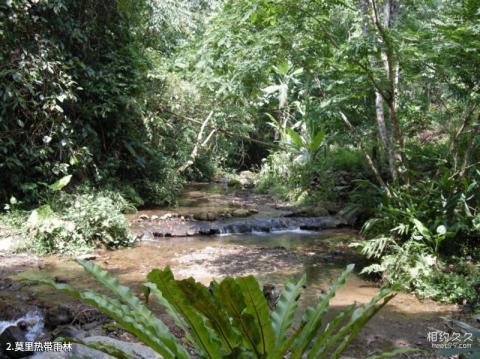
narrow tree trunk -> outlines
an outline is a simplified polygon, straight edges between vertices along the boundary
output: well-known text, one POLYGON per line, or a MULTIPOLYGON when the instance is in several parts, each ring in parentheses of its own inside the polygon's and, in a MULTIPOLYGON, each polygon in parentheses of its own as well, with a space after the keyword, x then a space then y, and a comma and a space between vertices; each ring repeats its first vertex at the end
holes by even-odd
POLYGON ((468 168, 468 162, 469 164, 471 154, 475 146, 475 144, 479 130, 480 130, 480 126, 478 122, 480 122, 480 114, 479 116, 478 114, 476 123, 477 122, 474 126, 471 132, 470 141, 464 153, 464 155, 462 165, 459 174, 460 177, 464 176, 465 173, 468 168))
POLYGON ((381 94, 376 91, 375 94, 376 120, 380 138, 386 150, 389 166, 390 173, 392 177, 393 181, 397 181, 398 177, 398 173, 396 165, 396 158, 394 149, 389 137, 387 127, 385 122, 384 109, 384 102, 381 94))
POLYGON ((183 172, 193 164, 201 148, 206 146, 208 142, 215 132, 215 129, 212 130, 208 136, 204 140, 203 135, 209 121, 213 114, 212 110, 202 124, 198 134, 196 143, 193 149, 187 162, 177 169, 177 175, 183 172))
MULTIPOLYGON (((375 88, 375 102, 376 120, 380 139, 386 151, 389 165, 389 169, 392 180, 396 182, 398 178, 397 162, 398 156, 395 150, 395 143, 391 141, 387 125, 386 126, 384 107, 384 98, 379 88, 375 88)), ((368 37, 370 33, 369 14, 369 6, 372 7, 373 11, 372 21, 378 26, 378 16, 375 3, 373 2, 369 5, 369 0, 360 0, 360 6, 363 23, 363 33, 365 37, 368 37)), ((388 103, 390 117, 390 121, 394 120, 396 121, 396 103, 390 99, 395 96, 390 96, 388 103)), ((388 75, 389 64, 389 59, 385 51, 382 51, 382 60, 388 75)), ((370 56, 369 61, 370 65, 375 68, 379 67, 378 63, 374 56, 370 56)), ((385 19, 389 21, 390 17, 390 7, 388 7, 388 11, 385 9, 385 19)))

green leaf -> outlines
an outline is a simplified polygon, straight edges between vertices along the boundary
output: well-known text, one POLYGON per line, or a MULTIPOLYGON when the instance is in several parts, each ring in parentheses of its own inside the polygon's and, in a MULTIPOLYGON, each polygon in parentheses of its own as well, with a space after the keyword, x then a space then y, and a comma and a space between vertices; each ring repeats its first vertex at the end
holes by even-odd
POLYGON ((326 356, 330 349, 336 345, 335 351, 328 358, 336 359, 346 348, 370 319, 394 297, 395 295, 388 290, 382 290, 378 295, 373 298, 370 302, 361 306, 354 311, 348 323, 340 328, 336 334, 329 337, 324 346, 319 351, 317 355, 320 357, 326 356), (384 300, 381 304, 377 305, 380 300, 384 300))
POLYGON ((216 359, 221 357, 221 342, 217 335, 208 322, 207 319, 192 306, 187 297, 180 287, 179 283, 176 282, 170 268, 166 267, 163 271, 158 269, 152 271, 147 275, 148 280, 156 285, 168 301, 183 318, 187 325, 198 350, 207 358, 216 359))
POLYGON ((331 287, 328 292, 323 295, 315 308, 307 318, 306 316, 307 321, 298 338, 293 344, 294 347, 292 351, 291 359, 300 359, 305 352, 317 333, 324 315, 328 309, 330 300, 335 294, 338 289, 345 283, 348 276, 354 269, 354 265, 350 264, 331 287))
POLYGON ((138 357, 116 347, 110 344, 98 341, 92 342, 88 342, 78 339, 70 338, 64 337, 66 338, 57 338, 56 341, 80 344, 104 353, 119 359, 138 359, 138 357))
POLYGON ((344 319, 351 315, 356 308, 355 304, 353 304, 348 306, 344 309, 335 317, 333 321, 329 322, 326 327, 322 334, 318 337, 316 339, 306 359, 314 359, 318 358, 318 353, 321 349, 326 341, 336 332, 344 319))
POLYGON ((293 129, 289 128, 287 128, 287 133, 288 135, 296 146, 299 148, 303 148, 304 146, 304 144, 301 138, 293 129))
POLYGON ((53 183, 54 184, 49 185, 49 188, 54 191, 59 191, 63 189, 64 187, 68 185, 72 177, 72 175, 68 175, 66 176, 65 176, 53 183))
POLYGON ((191 305, 208 319, 210 324, 222 341, 224 351, 227 355, 231 353, 240 345, 241 341, 240 334, 233 329, 235 328, 231 326, 230 319, 225 310, 216 302, 215 298, 205 286, 197 282, 192 278, 187 279, 177 282, 179 287, 184 293, 184 294, 189 300, 191 305))
POLYGON ((69 285, 65 284, 60 284, 50 280, 34 280, 35 283, 46 284, 75 298, 80 300, 106 314, 119 323, 122 328, 131 333, 144 343, 160 354, 166 359, 176 359, 178 358, 187 359, 191 358, 188 354, 179 344, 176 338, 168 332, 152 330, 153 325, 147 322, 128 306, 123 304, 119 301, 95 292, 80 292, 69 285), (175 350, 176 346, 183 350, 179 351, 175 350))
POLYGON ((189 335, 188 328, 182 317, 179 314, 163 295, 159 288, 153 283, 147 281, 144 285, 164 308, 169 316, 172 318, 177 326, 184 331, 186 335, 189 335))
POLYGON ((129 306, 135 315, 148 329, 150 331, 160 336, 160 338, 171 351, 183 358, 188 358, 188 355, 185 349, 179 345, 175 337, 171 334, 169 329, 162 321, 155 317, 151 311, 143 305, 137 297, 131 294, 130 289, 127 287, 119 284, 118 280, 107 272, 96 265, 88 261, 77 259, 76 261, 83 266, 85 270, 93 275, 95 279, 107 288, 121 300, 129 306))
POLYGON ((262 354, 265 355, 271 352, 273 348, 275 337, 270 316, 268 304, 259 285, 257 280, 252 276, 248 276, 235 279, 241 289, 246 305, 246 312, 252 316, 260 334, 260 342, 256 349, 262 354))
POLYGON ((426 239, 430 239, 431 237, 431 233, 430 231, 422 222, 415 218, 412 219, 412 220, 415 226, 415 227, 422 236, 426 239))
POLYGON ((298 300, 301 294, 303 287, 306 282, 306 275, 303 275, 301 279, 295 284, 291 282, 287 283, 285 287, 282 291, 274 311, 271 315, 272 324, 275 335, 275 349, 280 351, 286 339, 287 333, 291 326, 298 306, 298 300))
POLYGON ((260 331, 257 325, 254 317, 251 313, 247 311, 247 305, 243 295, 242 289, 237 281, 227 276, 220 284, 213 287, 213 293, 217 300, 225 309, 232 319, 232 325, 237 327, 242 336, 244 345, 259 358, 261 352, 257 349, 261 345, 260 340, 260 331))
POLYGON ((315 136, 310 144, 310 151, 313 153, 315 153, 320 147, 323 143, 326 133, 325 131, 319 131, 315 136))
POLYGON ((274 69, 276 70, 278 74, 283 75, 287 75, 290 68, 288 61, 283 61, 274 69))

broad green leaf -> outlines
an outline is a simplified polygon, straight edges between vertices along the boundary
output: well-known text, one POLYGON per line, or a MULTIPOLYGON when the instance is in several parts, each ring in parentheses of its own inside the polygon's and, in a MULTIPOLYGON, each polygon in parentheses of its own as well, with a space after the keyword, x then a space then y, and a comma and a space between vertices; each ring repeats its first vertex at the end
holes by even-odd
POLYGON ((304 146, 304 144, 301 138, 293 129, 289 128, 287 128, 287 133, 288 135, 296 146, 299 148, 303 148, 304 146))
POLYGON ((273 329, 275 334, 275 349, 280 350, 285 342, 287 333, 293 322, 296 311, 298 308, 298 300, 301 294, 303 287, 306 282, 306 275, 303 275, 301 279, 295 284, 291 282, 287 283, 281 294, 274 310, 271 315, 273 329))
POLYGON ((189 300, 191 305, 208 319, 210 324, 222 341, 225 354, 230 354, 234 349, 240 345, 241 341, 240 334, 233 329, 235 328, 231 326, 230 320, 228 315, 216 301, 214 296, 210 293, 209 289, 200 283, 196 282, 193 278, 191 278, 177 282, 179 287, 184 293, 189 300))
POLYGON ((287 75, 290 68, 288 61, 282 61, 279 65, 275 67, 275 71, 276 70, 278 74, 283 75, 287 75))
POLYGON ((422 222, 415 218, 412 219, 412 220, 416 228, 421 235, 426 239, 431 239, 431 233, 430 231, 422 222))
POLYGON ((329 337, 325 344, 318 353, 318 357, 325 357, 331 348, 337 345, 334 352, 328 358, 336 359, 345 349, 358 334, 368 321, 395 296, 388 290, 382 290, 378 295, 373 298, 370 302, 359 307, 354 311, 348 323, 342 326, 336 334, 329 337), (382 303, 378 304, 382 299, 382 303))
POLYGON ((272 94, 276 92, 279 91, 281 86, 279 85, 270 85, 272 86, 267 86, 267 87, 262 89, 263 93, 264 91, 266 95, 272 94))
POLYGON ((169 316, 173 319, 176 325, 185 332, 186 335, 189 335, 188 328, 182 317, 179 314, 163 295, 159 288, 153 283, 147 281, 144 285, 164 308, 169 316))
POLYGON ((310 144, 310 150, 313 154, 314 153, 320 148, 323 143, 326 133, 325 131, 319 131, 315 136, 310 144))
POLYGON ((179 283, 175 281, 170 268, 166 267, 163 271, 158 269, 152 271, 147 275, 148 280, 156 285, 166 299, 184 319, 188 326, 192 337, 199 351, 207 358, 214 359, 221 358, 221 342, 218 336, 212 328, 205 317, 190 303, 189 299, 181 289, 179 283))
POLYGON ((151 329, 155 326, 135 314, 138 314, 128 306, 123 304, 119 301, 95 292, 80 292, 69 285, 65 284, 60 284, 50 280, 35 280, 35 282, 42 284, 46 284, 75 298, 76 298, 106 314, 119 323, 122 328, 131 333, 144 343, 160 354, 166 359, 190 359, 189 354, 180 345, 175 337, 168 331, 156 331, 151 329))
POLYGON ((220 284, 213 286, 213 293, 216 298, 217 302, 223 306, 232 319, 232 323, 239 331, 242 335, 243 339, 243 343, 246 347, 248 349, 258 357, 262 354, 257 347, 261 346, 260 335, 260 331, 256 323, 255 318, 252 314, 247 311, 247 305, 243 295, 242 289, 235 279, 227 277, 220 284))
POLYGON ((253 318, 260 334, 261 341, 257 347, 258 351, 262 354, 265 355, 271 352, 273 348, 275 337, 270 316, 268 304, 256 279, 252 276, 248 276, 235 279, 242 291, 246 306, 246 313, 250 314, 253 318))
POLYGON ((53 183, 54 184, 49 185, 49 188, 53 190, 54 191, 59 191, 61 190, 70 183, 72 176, 73 175, 68 175, 66 176, 65 176, 53 183))
POLYGON ((80 259, 75 260, 99 282, 123 302, 127 304, 138 317, 145 322, 153 332, 157 332, 170 339, 175 344, 170 349, 175 352, 185 355, 186 353, 185 349, 176 343, 175 337, 171 334, 168 327, 160 320, 147 308, 146 308, 136 296, 132 295, 129 288, 120 284, 117 279, 108 272, 91 262, 80 259))
POLYGON ((343 320, 352 314, 356 307, 354 304, 348 306, 344 309, 330 322, 326 326, 324 330, 315 340, 311 350, 308 354, 307 359, 314 359, 318 358, 318 353, 323 346, 326 341, 337 331, 343 320))
POLYGON ((348 276, 354 269, 354 265, 350 264, 331 287, 328 292, 321 297, 319 302, 309 317, 301 333, 297 339, 293 344, 291 359, 300 359, 316 335, 321 324, 321 321, 328 309, 330 300, 335 294, 338 289, 345 283, 348 276))

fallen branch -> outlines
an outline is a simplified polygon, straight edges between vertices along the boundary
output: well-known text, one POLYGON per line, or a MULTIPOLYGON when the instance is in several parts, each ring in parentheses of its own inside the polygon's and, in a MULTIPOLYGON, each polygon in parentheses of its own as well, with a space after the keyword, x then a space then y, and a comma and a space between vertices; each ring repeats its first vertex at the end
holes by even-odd
POLYGON ((208 123, 213 115, 213 111, 211 111, 202 124, 199 132, 197 136, 197 140, 195 145, 191 153, 188 161, 183 165, 177 169, 177 174, 184 172, 188 168, 193 164, 197 156, 200 149, 206 146, 208 142, 216 131, 214 128, 204 140, 203 138, 203 134, 208 123))

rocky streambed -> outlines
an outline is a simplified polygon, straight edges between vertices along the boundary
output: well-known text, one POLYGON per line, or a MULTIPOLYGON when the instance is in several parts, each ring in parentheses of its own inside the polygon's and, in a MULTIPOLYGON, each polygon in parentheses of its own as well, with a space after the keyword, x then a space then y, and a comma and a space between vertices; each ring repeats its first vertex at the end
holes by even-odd
MULTIPOLYGON (((356 263, 360 269, 364 260, 349 245, 360 239, 356 231, 348 228, 349 219, 342 217, 339 205, 327 203, 311 208, 295 209, 264 195, 260 195, 247 190, 220 185, 196 184, 186 189, 177 207, 146 210, 129 216, 132 230, 142 239, 136 246, 115 251, 99 250, 85 257, 108 270, 141 297, 140 287, 149 271, 169 265, 177 278, 193 277, 207 285, 211 280, 227 276, 255 275, 266 288, 266 294, 270 289, 279 288, 289 279, 297 278, 307 272, 308 282, 301 303, 302 308, 313 304, 348 263, 356 263)), ((130 349, 137 358, 155 358, 154 354, 140 344, 129 334, 120 329, 106 316, 81 303, 43 286, 34 285, 20 279, 39 276, 85 289, 104 290, 69 258, 55 256, 39 258, 23 254, 8 254, 4 252, 0 254, 0 331, 4 337, 0 341, 0 348, 4 348, 7 340, 17 339, 26 340, 35 336, 34 341, 50 343, 60 336, 67 336, 88 341, 99 340, 130 349)), ((426 335, 433 329, 446 330, 441 316, 464 318, 464 308, 419 300, 412 295, 400 293, 365 328, 345 358, 365 358, 375 353, 395 347, 412 347, 432 349, 426 335)), ((333 312, 337 311, 354 302, 366 303, 379 291, 378 284, 354 274, 331 302, 333 312)), ((74 344, 71 351, 35 353, 34 358, 67 358, 72 357, 109 358, 84 346, 74 344)), ((152 310, 174 328, 160 308, 153 305, 152 310)), ((32 355, 26 352, 9 353, 9 358, 32 355)), ((409 357, 433 357, 429 354, 416 354, 409 357)))

